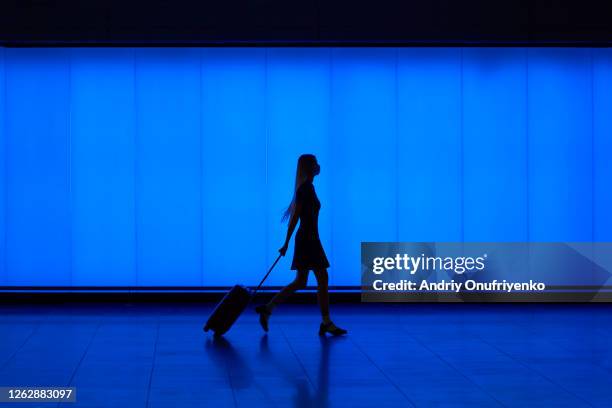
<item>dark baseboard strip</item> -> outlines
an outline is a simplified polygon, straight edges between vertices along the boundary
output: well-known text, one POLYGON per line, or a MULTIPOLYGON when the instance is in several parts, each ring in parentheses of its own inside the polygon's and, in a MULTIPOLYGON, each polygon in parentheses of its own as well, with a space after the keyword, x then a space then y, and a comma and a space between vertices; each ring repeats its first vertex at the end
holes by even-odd
POLYGON ((85 41, 76 39, 58 40, 21 40, 0 38, 0 46, 11 48, 46 48, 69 47, 73 48, 90 47, 136 47, 140 48, 153 47, 202 47, 206 48, 225 47, 294 47, 303 48, 336 47, 348 48, 355 47, 445 47, 549 47, 571 47, 608 48, 612 46, 612 42, 607 39, 549 40, 518 39, 514 40, 458 40, 454 41, 442 40, 423 41, 419 40, 329 40, 212 40, 205 39, 189 41, 181 40, 99 40, 85 41))
MULTIPOLYGON (((361 292, 338 291, 330 293, 330 303, 337 303, 465 303, 608 303, 612 306, 612 293, 599 293, 595 292, 577 293, 568 292, 548 293, 496 294, 466 293, 458 297, 454 294, 415 294, 409 297, 401 296, 367 294, 364 299, 361 292)), ((80 303, 204 303, 213 304, 219 302, 227 292, 143 292, 139 291, 129 292, 108 292, 104 291, 90 292, 27 292, 6 292, 0 293, 0 304, 47 304, 80 303)), ((317 303, 317 291, 305 290, 293 294, 286 303, 317 303)), ((267 302, 277 291, 263 291, 256 294, 253 303, 267 302)))
MULTIPOLYGON (((23 292, 11 292, 9 293, 0 293, 0 304, 46 304, 69 303, 99 303, 103 302, 114 303, 137 303, 141 302, 170 303, 176 302, 181 303, 215 303, 221 300, 226 292, 202 292, 198 293, 188 292, 72 292, 47 292, 43 293, 23 292)), ((357 303, 361 301, 361 292, 330 292, 330 301, 336 303, 357 303)), ((294 293, 287 303, 310 303, 318 301, 316 292, 310 291, 294 293)), ((267 301, 273 296, 274 292, 260 292, 255 295, 254 303, 267 301)))
MULTIPOLYGON (((73 292, 87 291, 102 292, 123 291, 144 292, 148 291, 161 292, 226 292, 234 286, 38 286, 26 285, 20 286, 14 285, 12 286, 0 286, 0 293, 3 291, 11 292, 20 291, 25 291, 34 293, 38 293, 50 291, 73 292)), ((355 285, 329 285, 330 292, 339 291, 360 291, 362 287, 355 285)), ((281 289, 283 286, 266 285, 261 287, 260 291, 273 291, 281 289)), ((303 290, 316 290, 316 286, 308 286, 303 290)), ((254 288, 252 285, 248 287, 254 288)))

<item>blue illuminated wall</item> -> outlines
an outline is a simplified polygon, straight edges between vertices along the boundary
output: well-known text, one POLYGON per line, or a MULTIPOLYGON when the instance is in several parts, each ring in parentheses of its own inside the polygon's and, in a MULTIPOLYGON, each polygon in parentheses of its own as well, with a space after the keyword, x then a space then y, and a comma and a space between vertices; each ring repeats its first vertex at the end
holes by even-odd
MULTIPOLYGON (((331 285, 360 285, 360 241, 612 241, 612 62, 611 49, 561 48, 111 48, 0 48, 0 285, 81 286, 224 286, 240 282, 254 285, 276 255, 287 229, 279 217, 290 199, 297 156, 308 151, 317 155, 323 169, 315 184, 321 202, 320 235, 331 263, 331 285)), ((289 269, 292 247, 267 284, 283 285, 294 275, 289 269)))

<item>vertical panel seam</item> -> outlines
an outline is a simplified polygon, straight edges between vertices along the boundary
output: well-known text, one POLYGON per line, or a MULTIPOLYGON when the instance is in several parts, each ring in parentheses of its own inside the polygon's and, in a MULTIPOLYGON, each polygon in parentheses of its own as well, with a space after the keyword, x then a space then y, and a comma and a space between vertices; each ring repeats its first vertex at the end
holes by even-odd
POLYGON ((203 243, 204 239, 203 228, 204 219, 203 202, 203 124, 203 82, 202 75, 203 67, 202 57, 203 51, 201 47, 198 48, 199 64, 199 105, 198 109, 199 127, 199 208, 199 213, 200 217, 199 224, 199 252, 200 254, 199 259, 200 281, 202 287, 204 284, 204 256, 203 243))
POLYGON ((73 220, 73 203, 72 180, 72 105, 73 101, 72 94, 72 62, 73 50, 70 48, 68 56, 68 115, 67 150, 67 161, 68 169, 67 173, 68 183, 68 206, 69 216, 68 220, 69 236, 69 258, 68 262, 69 272, 69 279, 70 285, 74 285, 73 279, 74 243, 73 220))
MULTIPOLYGON (((595 177, 595 165, 594 161, 595 157, 594 153, 595 129, 595 124, 594 93, 594 52, 591 47, 589 50, 589 56, 590 92, 591 116, 591 146, 590 158, 591 164, 590 168, 591 172, 591 243, 591 252, 592 256, 595 256, 594 250, 595 232, 595 177)), ((594 277, 595 264, 591 263, 591 275, 594 277)))
POLYGON ((265 253, 264 260, 267 266, 269 263, 270 241, 270 218, 269 214, 271 209, 269 207, 270 200, 269 197, 270 196, 268 170, 269 166, 268 161, 269 161, 268 152, 269 148, 268 143, 269 142, 268 103, 268 46, 264 50, 264 102, 263 111, 264 123, 264 150, 265 154, 264 165, 265 194, 264 197, 265 201, 264 208, 266 209, 264 213, 265 229, 265 253))
POLYGON ((531 198, 530 194, 531 190, 530 179, 530 173, 531 161, 529 158, 530 152, 529 145, 530 141, 529 128, 529 54, 529 48, 525 48, 525 153, 525 166, 526 170, 525 179, 525 186, 526 192, 525 197, 525 201, 527 208, 527 275, 531 278, 531 198))
POLYGON ((133 102, 134 116, 133 129, 134 135, 133 139, 134 143, 133 150, 134 154, 133 159, 133 213, 134 254, 133 256, 135 287, 138 287, 138 251, 138 222, 137 199, 138 171, 138 134, 139 122, 137 99, 137 50, 132 47, 133 73, 133 102))
POLYGON ((8 81, 7 78, 7 67, 6 48, 2 47, 3 67, 3 108, 3 120, 2 124, 3 130, 3 192, 4 199, 3 204, 3 261, 3 267, 4 283, 8 285, 7 252, 7 239, 8 235, 7 231, 8 209, 7 211, 8 203, 8 167, 7 163, 8 153, 8 128, 7 124, 8 120, 8 111, 7 107, 8 103, 7 96, 8 95, 7 88, 8 81))
POLYGON ((464 82, 463 84, 464 69, 463 65, 464 63, 464 50, 462 46, 460 49, 460 178, 460 226, 461 242, 463 243, 465 239, 465 225, 464 196, 464 119, 463 92, 464 82))
MULTIPOLYGON (((328 129, 328 157, 333 161, 334 143, 333 108, 333 48, 328 48, 328 121, 327 125, 328 129)), ((334 203, 335 191, 334 187, 335 175, 335 171, 330 171, 330 187, 328 196, 330 207, 330 225, 329 229, 330 233, 330 256, 332 265, 335 264, 334 251, 334 203)), ((329 279, 331 284, 335 279, 335 272, 329 279)), ((330 163, 330 169, 332 167, 330 163)))
POLYGON ((595 162, 595 122, 595 81, 594 58, 594 49, 590 47, 590 90, 591 96, 590 100, 591 106, 591 240, 593 243, 596 239, 596 233, 595 231, 597 226, 596 221, 596 216, 595 212, 596 208, 595 202, 596 194, 595 190, 596 186, 595 180, 596 176, 595 173, 596 169, 595 162))
POLYGON ((399 49, 397 46, 395 49, 394 84, 394 110, 395 152, 395 238, 396 242, 399 242, 399 227, 400 223, 399 196, 400 186, 399 177, 400 179, 399 164, 400 157, 399 152, 399 141, 400 137, 399 132, 399 81, 398 77, 399 61, 399 49))
POLYGON ((530 204, 530 145, 529 122, 530 124, 529 105, 529 48, 525 48, 525 126, 525 149, 526 153, 525 168, 526 172, 525 176, 526 180, 525 186, 526 192, 525 196, 526 204, 526 225, 527 259, 527 275, 531 277, 531 240, 530 231, 531 227, 530 204))
POLYGON ((526 240, 529 244, 531 238, 530 235, 531 226, 530 207, 530 151, 529 147, 530 143, 529 124, 530 119, 529 112, 529 49, 525 47, 525 122, 525 142, 526 160, 525 167, 526 175, 525 173, 526 181, 525 186, 526 192, 525 196, 526 204, 526 240))

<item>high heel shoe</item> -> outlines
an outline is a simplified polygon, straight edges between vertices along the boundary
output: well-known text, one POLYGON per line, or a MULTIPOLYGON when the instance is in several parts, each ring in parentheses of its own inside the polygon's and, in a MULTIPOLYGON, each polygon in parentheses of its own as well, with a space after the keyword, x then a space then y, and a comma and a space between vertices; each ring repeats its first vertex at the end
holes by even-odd
POLYGON ((255 308, 255 310, 259 315, 259 322, 265 332, 268 332, 268 321, 269 317, 271 314, 266 307, 266 305, 260 305, 255 308))
POLYGON ((330 323, 327 324, 323 323, 320 324, 319 333, 320 337, 321 336, 325 335, 325 333, 329 333, 335 336, 338 336, 347 334, 347 330, 338 327, 334 324, 330 322, 330 323))

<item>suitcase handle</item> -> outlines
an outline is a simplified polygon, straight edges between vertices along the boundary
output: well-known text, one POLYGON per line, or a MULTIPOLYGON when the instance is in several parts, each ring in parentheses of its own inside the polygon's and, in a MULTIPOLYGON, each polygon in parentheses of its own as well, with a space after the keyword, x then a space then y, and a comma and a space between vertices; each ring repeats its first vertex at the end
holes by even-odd
POLYGON ((266 274, 257 287, 253 292, 252 295, 256 295, 255 294, 260 288, 264 282, 275 266, 280 259, 282 255, 283 254, 279 254, 279 255, 271 266, 266 274))

